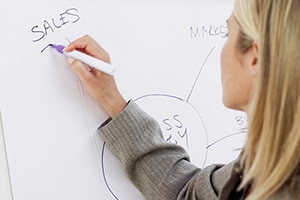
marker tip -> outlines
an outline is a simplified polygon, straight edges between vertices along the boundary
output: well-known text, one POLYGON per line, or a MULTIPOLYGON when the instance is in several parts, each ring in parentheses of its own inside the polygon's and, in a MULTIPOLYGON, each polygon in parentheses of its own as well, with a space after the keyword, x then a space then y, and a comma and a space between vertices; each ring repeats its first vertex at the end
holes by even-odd
POLYGON ((50 46, 58 51, 58 52, 63 53, 63 50, 65 47, 61 45, 49 44, 49 46, 50 46))

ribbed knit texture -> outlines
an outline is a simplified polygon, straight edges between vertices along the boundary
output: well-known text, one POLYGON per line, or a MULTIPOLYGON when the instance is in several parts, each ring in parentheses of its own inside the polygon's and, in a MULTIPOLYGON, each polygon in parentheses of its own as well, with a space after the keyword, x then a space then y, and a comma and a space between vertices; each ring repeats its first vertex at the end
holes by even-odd
POLYGON ((219 199, 219 194, 222 199, 227 199, 230 193, 235 186, 238 180, 240 171, 236 170, 235 163, 230 164, 225 166, 221 165, 213 165, 201 170, 189 162, 189 157, 185 150, 181 147, 174 144, 166 143, 163 138, 159 124, 150 116, 137 106, 134 101, 130 101, 124 111, 115 119, 104 123, 98 130, 104 140, 109 148, 121 161, 128 176, 147 199, 160 200, 186 199, 193 200, 204 199, 208 200, 219 199), (219 172, 219 176, 214 178, 213 174, 219 172))

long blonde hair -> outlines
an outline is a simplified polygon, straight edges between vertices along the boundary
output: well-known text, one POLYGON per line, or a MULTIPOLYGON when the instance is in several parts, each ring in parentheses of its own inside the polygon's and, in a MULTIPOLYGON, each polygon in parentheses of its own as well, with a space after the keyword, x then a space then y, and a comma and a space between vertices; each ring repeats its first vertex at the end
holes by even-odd
POLYGON ((248 114, 249 120, 249 130, 248 137, 241 160, 243 166, 244 174, 240 189, 251 183, 251 189, 247 199, 270 199, 287 187, 291 197, 295 198, 299 195, 297 179, 300 168, 300 59, 300 0, 235 0, 234 15, 239 24, 240 28, 239 49, 245 52, 252 47, 254 40, 258 43, 259 54, 258 58, 259 72, 259 77, 256 90, 250 106, 248 114))

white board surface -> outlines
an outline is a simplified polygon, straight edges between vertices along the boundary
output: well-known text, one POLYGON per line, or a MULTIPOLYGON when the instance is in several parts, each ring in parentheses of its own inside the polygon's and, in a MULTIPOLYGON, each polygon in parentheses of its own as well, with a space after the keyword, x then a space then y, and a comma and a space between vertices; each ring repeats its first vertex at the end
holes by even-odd
POLYGON ((166 141, 183 145, 191 155, 192 162, 201 167, 217 162, 226 163, 232 160, 237 156, 244 141, 247 123, 246 114, 226 109, 222 103, 222 92, 220 76, 220 53, 226 38, 227 29, 225 20, 231 15, 233 0, 223 1, 219 0, 207 1, 184 0, 136 1, 107 0, 73 1, 26 1, 26 7, 16 1, 5 2, 0 8, 0 21, 1 27, 0 36, 1 52, 0 81, 0 107, 3 125, 3 135, 6 149, 1 148, 1 155, 7 155, 7 168, 0 166, 2 172, 7 178, 1 184, 11 185, 13 200, 57 200, 106 199, 135 200, 143 198, 126 177, 120 166, 119 161, 112 155, 96 132, 97 127, 107 118, 107 114, 89 97, 76 76, 69 67, 65 57, 48 48, 41 52, 49 43, 53 43, 66 45, 71 41, 85 34, 89 34, 105 48, 110 54, 112 62, 117 68, 115 76, 120 89, 126 99, 134 99, 139 105, 156 118, 161 125, 166 141))

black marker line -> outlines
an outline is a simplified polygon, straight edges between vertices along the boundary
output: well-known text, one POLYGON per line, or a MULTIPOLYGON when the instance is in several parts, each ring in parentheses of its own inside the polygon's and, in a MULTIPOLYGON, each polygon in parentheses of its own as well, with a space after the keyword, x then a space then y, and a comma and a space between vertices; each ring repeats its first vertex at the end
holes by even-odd
POLYGON ((43 52, 44 51, 50 46, 52 45, 50 44, 48 44, 48 45, 44 47, 41 51, 42 54, 43 52))
POLYGON ((242 128, 241 130, 235 133, 230 134, 223 137, 213 142, 206 147, 207 149, 216 144, 224 140, 225 139, 238 135, 242 134, 246 134, 247 132, 247 128, 242 128))
POLYGON ((67 36, 66 38, 70 45, 71 42, 67 36))
MULTIPOLYGON (((50 46, 52 45, 50 44, 49 44, 43 48, 40 52, 42 53, 50 46)), ((69 43, 70 45, 71 42, 67 36, 66 39, 69 43)))
POLYGON ((101 158, 102 175, 103 175, 104 181, 107 188, 113 197, 117 200, 119 200, 119 199, 114 193, 110 187, 107 180, 105 172, 104 161, 104 155, 105 147, 106 143, 104 142, 103 144, 101 158))
POLYGON ((148 97, 161 96, 173 98, 179 100, 183 102, 185 102, 185 100, 181 98, 174 95, 166 94, 161 94, 163 93, 159 94, 160 93, 156 94, 149 94, 141 96, 133 100, 136 101, 137 101, 143 98, 148 97))
POLYGON ((188 96, 186 101, 189 102, 190 97, 195 87, 196 83, 197 82, 201 72, 207 61, 211 54, 215 48, 215 45, 210 51, 203 63, 198 73, 194 82, 191 90, 188 96))

